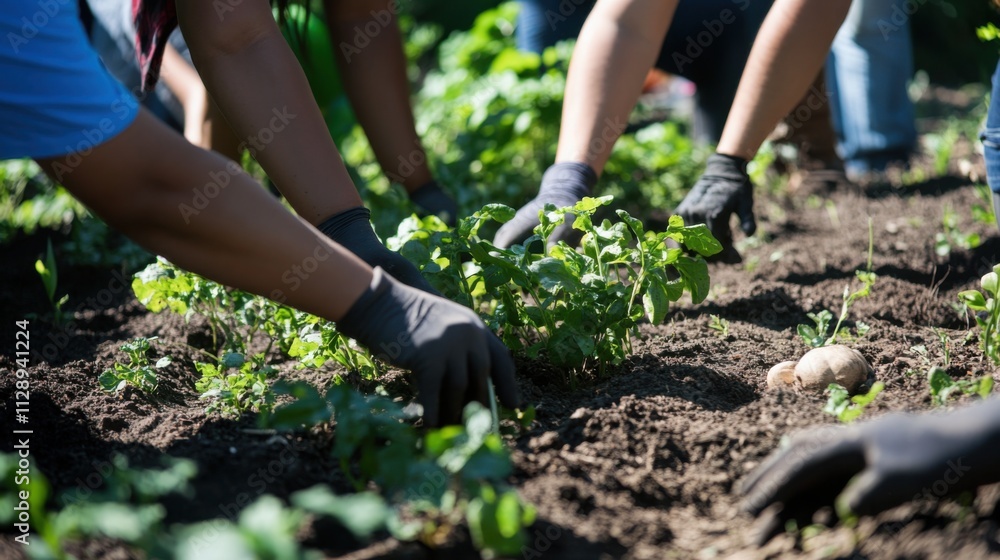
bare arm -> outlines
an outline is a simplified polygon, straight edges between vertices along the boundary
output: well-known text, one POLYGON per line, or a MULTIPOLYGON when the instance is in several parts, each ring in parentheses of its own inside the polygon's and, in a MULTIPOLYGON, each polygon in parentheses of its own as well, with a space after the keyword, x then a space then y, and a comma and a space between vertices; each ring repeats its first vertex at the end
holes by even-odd
POLYGON ((268 173, 299 215, 314 225, 342 211, 363 205, 361 199, 350 178, 325 125, 302 69, 275 23, 269 3, 265 0, 245 0, 239 3, 217 3, 200 0, 177 0, 177 7, 180 24, 205 84, 236 133, 268 173), (224 10, 216 12, 216 5, 224 6, 224 10), (272 142, 279 134, 282 142, 272 142))
POLYGON ((759 32, 745 69, 718 147, 718 153, 750 159, 755 156, 760 146, 781 119, 791 111, 815 78, 828 54, 831 44, 851 5, 851 0, 776 0, 759 32))
POLYGON ((672 19, 678 0, 599 0, 587 20, 577 42, 568 75, 556 162, 584 162, 599 174, 607 161, 614 143, 624 130, 630 113, 638 99, 645 77, 654 63, 672 19))
POLYGON ((383 0, 326 0, 325 5, 332 40, 344 87, 356 115, 384 172, 394 181, 399 181, 409 192, 418 189, 432 179, 422 145, 416 132, 410 100, 410 93, 401 33, 392 6, 398 6, 398 2, 383 0), (378 33, 370 34, 367 29, 378 29, 378 33), (399 157, 408 163, 402 166, 399 157), (419 161, 419 165, 410 164, 419 161))

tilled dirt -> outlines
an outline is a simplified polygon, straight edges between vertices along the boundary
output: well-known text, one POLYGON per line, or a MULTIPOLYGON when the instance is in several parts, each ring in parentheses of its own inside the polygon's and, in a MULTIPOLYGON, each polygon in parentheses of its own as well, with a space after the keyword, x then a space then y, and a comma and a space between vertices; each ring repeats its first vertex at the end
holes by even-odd
MULTIPOLYGON (((972 188, 962 180, 944 179, 905 189, 886 188, 815 196, 758 196, 757 210, 764 241, 743 246, 744 266, 712 265, 713 290, 705 304, 675 306, 664 325, 642 327, 634 357, 606 377, 571 390, 544 364, 519 362, 523 394, 537 406, 537 425, 512 441, 516 471, 512 481, 540 513, 523 558, 984 558, 1000 554, 999 488, 981 489, 971 509, 949 501, 921 500, 861 522, 856 529, 838 527, 803 540, 782 534, 762 549, 749 545, 755 520, 742 513, 734 487, 791 432, 836 421, 822 411, 825 396, 765 391, 764 374, 776 362, 799 358, 808 348, 794 331, 808 313, 827 309, 839 314, 844 287, 867 262, 869 215, 874 229, 873 269, 879 276, 871 297, 856 302, 846 324, 853 329, 859 320, 871 326, 867 336, 852 344, 869 359, 887 389, 865 413, 866 419, 892 412, 932 409, 925 375, 930 363, 945 364, 940 332, 949 336, 948 371, 955 378, 1000 374, 981 359, 976 338, 967 338, 969 319, 956 308, 958 291, 978 287, 978 278, 1000 260, 1000 240, 993 225, 973 222, 970 209, 980 202, 972 188), (958 213, 961 232, 979 232, 982 246, 938 257, 933 248, 946 206, 958 213), (711 314, 729 322, 728 337, 708 327, 711 314), (924 344, 928 359, 910 349, 924 344)), ((194 459, 200 468, 194 498, 166 501, 171 523, 235 516, 241 507, 264 492, 282 497, 321 482, 343 491, 350 489, 329 457, 330 434, 276 435, 255 430, 255 419, 226 420, 206 415, 194 389, 193 351, 178 344, 205 345, 205 326, 144 311, 116 273, 98 270, 61 270, 76 320, 67 329, 54 329, 41 319, 32 321, 31 413, 32 453, 57 493, 82 497, 99 487, 113 453, 122 453, 138 466, 157 466, 163 455, 194 459), (119 345, 134 336, 161 337, 155 353, 170 353, 176 361, 163 372, 161 397, 153 401, 130 391, 120 398, 101 391, 96 378, 119 357, 119 345)), ((45 311, 48 305, 31 263, 44 248, 44 238, 32 235, 0 248, 3 320, 0 338, 13 341, 14 320, 45 311)), ((473 556, 461 534, 450 548, 435 551, 386 539, 364 548, 341 533, 314 526, 302 538, 331 557, 455 558, 473 556)), ((0 357, 0 402, 3 434, 11 433, 13 388, 11 352, 0 357)), ((130 558, 131 552, 113 543, 92 541, 73 551, 84 558, 130 558)), ((301 372, 287 361, 279 366, 282 375, 324 384, 335 371, 301 372)), ((0 557, 18 557, 9 534, 0 536, 0 557)))

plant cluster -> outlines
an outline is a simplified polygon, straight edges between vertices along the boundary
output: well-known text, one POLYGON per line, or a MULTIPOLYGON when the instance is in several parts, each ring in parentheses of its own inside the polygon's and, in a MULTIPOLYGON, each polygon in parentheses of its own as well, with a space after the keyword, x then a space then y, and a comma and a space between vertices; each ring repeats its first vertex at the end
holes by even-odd
POLYGON ((485 313, 484 320, 496 331, 511 350, 533 358, 543 355, 552 364, 568 373, 571 383, 582 370, 595 366, 601 374, 631 353, 631 337, 644 315, 653 325, 663 322, 670 303, 678 301, 686 291, 696 304, 704 300, 709 290, 708 268, 703 256, 711 256, 722 249, 704 225, 685 226, 680 216, 672 216, 666 232, 646 232, 641 222, 622 210, 617 211, 618 221, 604 220, 595 224, 595 213, 613 197, 585 198, 571 208, 557 209, 549 205, 540 212, 541 223, 525 243, 504 250, 477 236, 486 220, 505 222, 513 217, 514 209, 498 204, 488 205, 474 215, 461 221, 456 231, 449 231, 438 219, 409 218, 388 244, 419 266, 432 283, 449 296, 485 313), (579 252, 561 242, 538 253, 529 249, 546 245, 553 230, 566 220, 572 220, 573 227, 583 234, 579 252))
POLYGON ((829 397, 823 411, 836 417, 842 423, 850 423, 862 415, 866 407, 870 405, 885 388, 884 382, 875 382, 865 394, 851 396, 846 388, 836 383, 830 384, 827 389, 829 397))
POLYGON ((421 433, 409 420, 411 415, 398 403, 385 396, 361 394, 343 385, 333 384, 324 395, 305 382, 278 384, 278 391, 295 397, 294 401, 278 407, 264 419, 265 425, 284 430, 293 430, 333 421, 337 427, 332 453, 359 493, 376 486, 380 494, 358 494, 384 515, 377 523, 368 523, 369 531, 384 527, 400 540, 418 540, 430 546, 438 545, 456 527, 463 523, 467 525, 477 548, 506 555, 518 553, 524 544, 522 529, 534 521, 534 512, 505 481, 512 469, 511 460, 490 410, 476 403, 467 405, 462 426, 450 426, 421 433))
POLYGON ((938 232, 935 236, 935 251, 938 256, 944 257, 948 256, 955 247, 965 250, 976 249, 981 243, 980 235, 974 232, 964 233, 959 229, 959 216, 951 206, 945 206, 942 217, 942 222, 943 232, 938 232))
POLYGON ((993 378, 988 375, 973 380, 965 379, 955 380, 948 375, 944 369, 936 366, 930 369, 928 373, 928 384, 933 403, 937 406, 944 406, 950 396, 958 394, 977 395, 985 399, 991 394, 994 384, 993 378))
POLYGON ((1000 297, 1000 265, 995 265, 992 271, 981 277, 980 284, 983 291, 973 290, 962 291, 958 294, 959 300, 975 313, 976 322, 980 329, 980 345, 986 357, 995 365, 1000 365, 1000 334, 997 329, 1000 325, 1000 306, 996 303, 1000 297))
POLYGON ((150 342, 157 337, 149 338, 138 337, 121 346, 121 350, 127 355, 129 360, 127 364, 116 362, 111 369, 106 370, 99 376, 98 380, 101 386, 105 391, 119 393, 127 387, 131 386, 147 394, 155 393, 158 383, 156 371, 172 363, 172 358, 168 356, 161 357, 151 366, 147 355, 150 348, 150 342))

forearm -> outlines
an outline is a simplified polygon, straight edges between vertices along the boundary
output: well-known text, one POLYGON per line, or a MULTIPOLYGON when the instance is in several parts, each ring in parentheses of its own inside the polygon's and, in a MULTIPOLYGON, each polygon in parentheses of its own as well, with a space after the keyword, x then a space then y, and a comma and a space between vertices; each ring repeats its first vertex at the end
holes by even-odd
POLYGON ((179 20, 196 64, 209 91, 237 135, 260 163, 299 215, 311 223, 316 224, 337 213, 363 204, 325 126, 302 69, 275 24, 268 1, 263 0, 247 0, 232 6, 230 11, 217 14, 213 4, 199 0, 177 0, 179 20), (276 135, 281 135, 282 142, 272 142, 276 135))
POLYGON ((197 72, 169 42, 164 49, 160 78, 185 109, 189 103, 193 101, 193 96, 197 95, 200 90, 204 90, 204 86, 197 72))
POLYGON ((776 0, 759 32, 745 69, 718 147, 718 153, 753 159, 761 145, 780 120, 792 110, 805 93, 822 66, 833 40, 851 5, 850 0, 776 0))
MULTIPOLYGON (((60 171, 60 178, 69 190, 110 224, 151 251, 164 256, 181 267, 227 285, 270 298, 334 321, 342 317, 371 281, 371 268, 287 211, 233 162, 190 145, 144 111, 130 128, 96 149, 69 172, 60 171)), ((41 162, 47 170, 61 171, 54 160, 41 162)))
POLYGON ((344 87, 358 120, 365 132, 382 169, 391 180, 399 182, 410 192, 432 180, 425 154, 416 131, 410 100, 410 93, 402 38, 395 15, 386 0, 347 1, 343 0, 327 0, 325 4, 333 44, 344 87), (368 30, 374 27, 379 30, 372 35, 368 30))
POLYGON ((603 168, 615 142, 624 130, 631 112, 639 96, 645 77, 655 62, 678 0, 600 0, 588 18, 576 44, 568 76, 556 162, 585 162, 599 174, 603 168))

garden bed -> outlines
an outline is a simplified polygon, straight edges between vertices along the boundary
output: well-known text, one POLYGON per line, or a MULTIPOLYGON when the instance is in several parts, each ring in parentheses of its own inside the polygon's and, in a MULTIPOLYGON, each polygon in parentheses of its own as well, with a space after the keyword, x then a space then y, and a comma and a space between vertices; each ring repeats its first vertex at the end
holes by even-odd
MULTIPOLYGON (((781 535, 761 550, 749 545, 754 520, 742 513, 734 488, 789 432, 837 420, 822 412, 825 396, 765 391, 765 372, 777 362, 800 357, 808 348, 795 332, 810 311, 839 311, 844 287, 867 262, 869 215, 874 227, 874 269, 879 277, 870 297, 852 306, 848 324, 863 320, 871 330, 853 345, 867 357, 887 387, 862 418, 876 417, 891 411, 925 411, 933 408, 926 378, 930 363, 945 365, 941 333, 949 337, 948 372, 952 377, 1000 376, 985 360, 959 308, 957 292, 978 287, 979 278, 1000 260, 1000 241, 993 225, 972 221, 970 208, 983 202, 965 180, 944 178, 906 188, 834 193, 828 196, 758 196, 757 210, 764 241, 744 248, 744 266, 711 265, 712 291, 706 303, 673 306, 663 326, 642 325, 635 355, 605 378, 570 390, 544 362, 518 361, 523 396, 537 407, 536 423, 512 441, 515 488, 539 510, 523 558, 981 558, 1000 553, 1000 488, 982 489, 970 511, 950 502, 915 502, 862 522, 856 530, 837 528, 803 541, 781 535), (958 214, 961 234, 980 233, 983 245, 970 251, 955 247, 944 257, 934 251, 947 207, 958 214), (709 328, 711 314, 728 322, 728 336, 709 328), (928 360, 912 347, 923 345, 928 360)), ((103 392, 96 379, 120 357, 120 344, 139 336, 203 346, 207 328, 168 314, 150 314, 110 270, 60 270, 72 310, 87 299, 69 330, 54 329, 42 320, 31 321, 31 345, 39 352, 52 343, 55 349, 31 364, 32 454, 56 491, 90 492, 115 453, 125 454, 135 466, 156 466, 163 454, 195 460, 199 469, 191 498, 167 498, 168 524, 231 516, 262 492, 284 497, 319 482, 343 492, 352 490, 329 453, 333 433, 283 434, 259 430, 253 418, 230 420, 206 414, 196 392, 192 350, 169 348, 175 362, 162 371, 160 395, 154 400, 128 389, 120 397, 103 392)), ((13 320, 46 310, 49 304, 31 264, 44 250, 44 238, 36 234, 0 248, 4 340, 14 341, 13 320)), ((331 524, 311 524, 300 538, 330 557, 475 558, 467 537, 459 534, 438 550, 385 538, 365 546, 331 524)), ((70 548, 81 557, 128 558, 128 549, 100 539, 70 548)), ((281 375, 325 386, 336 369, 297 370, 287 361, 278 364, 281 375)), ((0 535, 0 558, 16 558, 23 551, 10 534, 0 535)), ((0 402, 13 402, 14 379, 0 375, 0 402)), ((406 390, 398 374, 389 374, 390 393, 406 390)), ((0 369, 9 373, 14 366, 9 352, 0 357, 0 369)), ((9 431, 10 410, 2 416, 9 431)))

